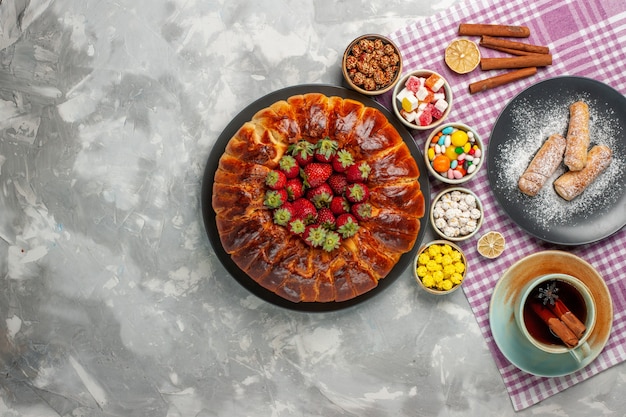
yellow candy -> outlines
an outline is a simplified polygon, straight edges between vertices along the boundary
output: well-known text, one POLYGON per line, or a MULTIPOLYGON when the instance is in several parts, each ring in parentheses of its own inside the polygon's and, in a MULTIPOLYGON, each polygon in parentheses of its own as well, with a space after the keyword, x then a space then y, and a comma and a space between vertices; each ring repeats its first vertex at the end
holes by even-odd
POLYGON ((418 264, 422 265, 426 265, 430 260, 430 256, 425 252, 423 252, 418 258, 418 264))
POLYGON ((468 153, 472 148, 470 143, 468 141, 463 147, 463 151, 466 153, 468 153))
POLYGON ((461 274, 457 273, 453 274, 452 275, 450 278, 451 281, 455 284, 459 284, 462 282, 463 278, 461 274))
POLYGON ((435 155, 435 151, 433 147, 430 147, 428 150, 428 157, 431 162, 434 159, 435 155))
POLYGON ((467 133, 461 130, 457 130, 451 134, 451 143, 456 147, 461 147, 465 145, 468 141, 469 139, 467 133))
POLYGON ((448 146, 445 151, 445 155, 452 161, 457 159, 458 155, 455 150, 456 148, 453 146, 448 146))
POLYGON ((407 112, 412 112, 414 109, 413 105, 406 97, 402 99, 402 108, 407 112))
POLYGON ((426 276, 428 272, 427 268, 423 265, 421 265, 417 267, 417 275, 422 278, 426 276))
POLYGON ((435 287, 436 284, 432 276, 433 275, 426 275, 426 276, 422 278, 422 281, 425 286, 429 288, 431 288, 435 287))
POLYGON ((434 257, 440 254, 441 254, 442 248, 441 246, 437 245, 431 245, 428 249, 429 255, 432 257, 434 257))
POLYGON ((465 266, 462 262, 458 262, 454 264, 455 268, 458 273, 463 273, 465 270, 465 266))
POLYGON ((451 289, 453 286, 453 285, 452 281, 448 280, 444 280, 441 284, 441 288, 446 291, 451 289))
POLYGON ((449 265, 445 265, 444 268, 443 272, 445 277, 448 278, 452 276, 452 275, 456 273, 456 269, 453 264, 452 266, 451 264, 449 265))

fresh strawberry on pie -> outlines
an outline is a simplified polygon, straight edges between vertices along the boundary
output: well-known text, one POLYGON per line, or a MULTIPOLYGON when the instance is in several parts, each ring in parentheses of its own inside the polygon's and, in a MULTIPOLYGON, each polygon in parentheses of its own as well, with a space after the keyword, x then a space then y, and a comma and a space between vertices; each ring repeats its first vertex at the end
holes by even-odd
POLYGON ((332 161, 332 165, 335 172, 341 173, 345 172, 347 168, 354 164, 354 159, 351 153, 344 149, 339 149, 335 155, 332 161))
POLYGON ((286 154, 281 157, 278 163, 279 169, 281 171, 284 173, 287 179, 290 179, 298 177, 300 169, 299 165, 295 158, 290 155, 286 154))
POLYGON ((348 201, 345 196, 339 195, 335 195, 332 199, 329 206, 330 210, 337 216, 346 213, 350 213, 350 205, 348 201))
POLYGON ((335 216, 332 211, 328 208, 322 208, 318 210, 318 215, 316 223, 328 230, 333 230, 336 226, 336 220, 335 216))
POLYGON ((347 178, 344 174, 335 172, 328 178, 328 183, 335 195, 342 195, 345 191, 348 184, 347 178))
POLYGON ((372 216, 372 207, 370 203, 365 202, 362 202, 351 205, 351 213, 360 221, 364 221, 370 219, 372 216))
POLYGON ((347 200, 351 203, 358 203, 366 201, 369 197, 370 192, 367 186, 364 183, 357 182, 350 184, 346 187, 345 193, 347 200))
POLYGON ((346 170, 346 175, 349 182, 365 182, 368 178, 371 171, 371 166, 365 161, 361 161, 363 162, 356 163, 350 166, 346 170))
POLYGON ((351 237, 355 235, 359 229, 358 221, 355 216, 349 213, 345 213, 337 217, 336 222, 336 230, 343 238, 347 238, 351 237))
POLYGON ((315 149, 314 145, 309 142, 305 140, 301 140, 289 146, 288 151, 295 159, 301 167, 305 166, 311 162, 314 158, 314 153, 315 149))
POLYGON ((315 206, 315 207, 319 209, 323 207, 328 207, 333 197, 333 192, 331 188, 328 183, 324 183, 314 188, 310 188, 306 193, 306 198, 312 202, 315 206))
POLYGON ((289 201, 294 201, 304 196, 305 192, 305 188, 303 182, 300 178, 294 178, 287 180, 285 187, 288 194, 289 201))
POLYGON ((297 219, 301 219, 306 224, 311 224, 316 220, 317 216, 317 210, 312 202, 305 198, 301 198, 296 200, 292 203, 294 210, 294 217, 297 219))
POLYGON ((302 171, 303 178, 306 185, 312 188, 314 188, 324 183, 329 178, 332 173, 332 166, 327 163, 312 162, 305 166, 302 171))
POLYGON ((314 224, 306 226, 306 227, 304 232, 302 236, 305 242, 309 245, 313 247, 320 247, 324 244, 326 236, 326 231, 321 225, 314 224))
POLYGON ((278 190, 284 188, 286 184, 287 178, 284 172, 277 170, 272 170, 267 173, 266 177, 265 182, 268 187, 273 190, 278 190))
POLYGON ((328 136, 318 142, 315 146, 315 151, 314 156, 317 161, 326 163, 330 163, 333 159, 338 149, 338 145, 337 141, 331 140, 328 136))

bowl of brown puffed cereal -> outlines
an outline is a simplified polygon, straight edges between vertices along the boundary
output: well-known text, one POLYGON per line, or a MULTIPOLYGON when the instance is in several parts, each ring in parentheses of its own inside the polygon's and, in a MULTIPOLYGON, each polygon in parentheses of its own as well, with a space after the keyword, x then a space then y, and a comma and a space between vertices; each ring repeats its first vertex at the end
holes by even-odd
POLYGON ((342 67, 343 76, 349 87, 363 94, 372 96, 384 93, 393 88, 398 81, 402 72, 402 61, 401 54, 397 46, 387 37, 376 34, 366 34, 357 38, 350 43, 343 54, 342 67))
POLYGON ((432 294, 441 295, 449 294, 460 288, 466 276, 467 262, 465 254, 458 246, 451 242, 446 240, 436 240, 423 245, 417 253, 413 263, 413 275, 420 286, 427 292, 432 294))

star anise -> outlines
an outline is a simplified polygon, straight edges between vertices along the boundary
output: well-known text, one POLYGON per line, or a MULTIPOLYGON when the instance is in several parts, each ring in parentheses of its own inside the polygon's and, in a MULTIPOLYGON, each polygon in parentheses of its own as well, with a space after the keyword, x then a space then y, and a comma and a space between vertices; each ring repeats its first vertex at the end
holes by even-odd
POLYGON ((556 282, 554 281, 549 283, 547 287, 538 289, 539 293, 537 297, 538 298, 543 300, 543 305, 547 305, 549 303, 553 306, 559 297, 556 293, 560 290, 556 286, 556 282))

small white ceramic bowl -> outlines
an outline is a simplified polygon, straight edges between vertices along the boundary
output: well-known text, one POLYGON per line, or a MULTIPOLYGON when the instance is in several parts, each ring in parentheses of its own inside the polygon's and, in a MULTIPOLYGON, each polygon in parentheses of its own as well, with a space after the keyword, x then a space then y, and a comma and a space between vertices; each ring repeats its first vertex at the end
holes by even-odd
POLYGON ((465 183, 471 179, 476 175, 483 164, 485 153, 482 140, 476 130, 467 125, 457 122, 443 124, 433 130, 425 143, 424 150, 424 158, 429 171, 435 178, 445 183, 457 185, 465 183), (469 138, 468 143, 472 149, 468 152, 462 151, 456 147, 451 143, 450 134, 456 131, 461 131, 466 133, 469 138), (433 159, 440 154, 446 163, 452 163, 454 166, 450 166, 445 172, 438 172, 433 166, 433 159), (452 162, 447 154, 446 149, 450 152, 457 156, 456 162, 452 162), (458 164, 461 168, 453 169, 457 166, 453 164, 458 164), (440 134, 442 132, 447 134, 440 134))
POLYGON ((405 74, 398 82, 394 88, 392 99, 392 105, 394 113, 404 125, 412 129, 419 130, 429 130, 441 124, 448 116, 452 107, 453 99, 452 91, 448 82, 444 77, 433 71, 425 69, 419 69, 405 74), (434 100, 428 91, 413 87, 416 79, 421 80, 427 79, 432 76, 443 81, 443 86, 434 93, 434 100), (440 113, 440 117, 432 117, 430 123, 423 125, 419 123, 420 111, 426 106, 432 113, 436 108, 436 112, 440 113), (403 108, 403 101, 405 101, 412 111, 403 108), (443 102, 448 105, 443 110, 443 102), (422 101, 423 96, 426 95, 426 99, 422 101), (418 92, 412 94, 413 90, 418 92), (409 88, 406 87, 408 82, 409 88), (441 95, 445 97, 438 97, 441 95))
POLYGON ((376 34, 367 34, 358 37, 350 43, 344 52, 342 62, 342 74, 348 86, 356 91, 365 95, 373 96, 382 94, 392 89, 398 81, 402 72, 402 59, 400 51, 393 41, 384 36, 376 34), (357 84, 354 77, 358 71, 361 80, 368 79, 366 83, 373 84, 373 88, 365 88, 365 84, 361 82, 357 84), (375 47, 376 53, 372 53, 363 47, 368 48, 375 47), (382 78, 389 81, 385 84, 377 83, 382 78), (374 71, 370 70, 374 66, 379 67, 374 71), (365 75, 369 70, 371 74, 365 75), (382 60, 386 61, 381 65, 382 60), (369 60, 365 59, 369 56, 369 60), (363 68, 359 68, 362 64, 363 68))
POLYGON ((445 240, 434 240, 422 246, 416 255, 413 262, 413 273, 414 277, 423 290, 429 293, 437 295, 445 295, 453 292, 460 288, 465 279, 467 268, 467 259, 462 249, 452 242, 445 240), (451 257, 438 263, 435 258, 429 254, 429 248, 435 245, 439 246, 440 250, 445 251, 451 257), (437 268, 441 273, 431 271, 422 263, 420 263, 420 256, 425 253, 429 260, 431 260, 438 264, 437 268), (463 271, 456 270, 456 263, 463 263, 463 271), (448 268, 454 268, 454 274, 459 274, 454 277, 450 274, 448 268), (456 251, 461 255, 459 260, 458 255, 454 256, 450 251, 456 251), (446 284, 452 287, 445 289, 445 280, 450 281, 446 284), (443 288, 438 288, 437 282, 440 282, 443 288))
POLYGON ((459 187, 451 187, 440 192, 433 200, 430 211, 430 221, 435 232, 444 239, 457 242, 463 241, 469 239, 477 233, 482 225, 484 218, 484 213, 483 206, 477 195, 467 188, 459 187))

